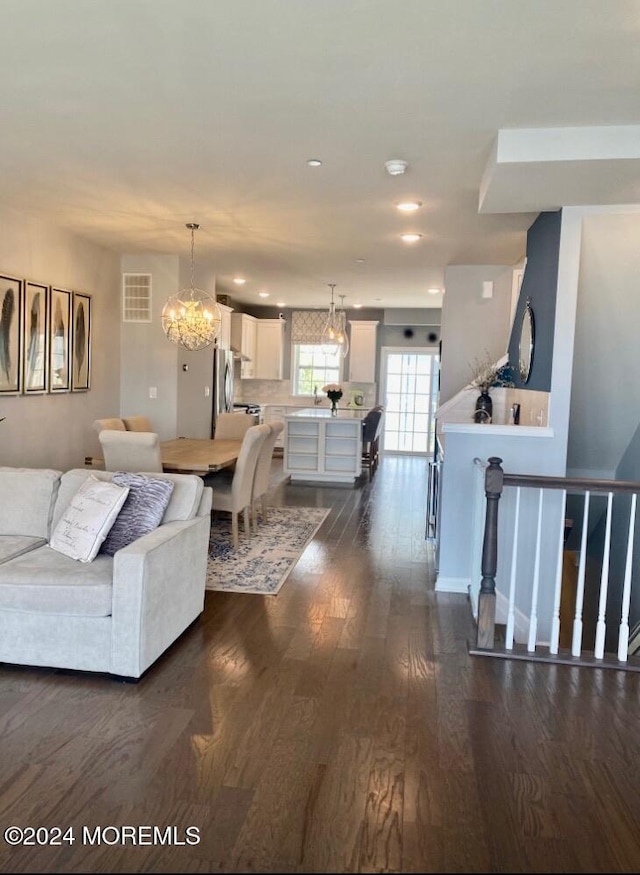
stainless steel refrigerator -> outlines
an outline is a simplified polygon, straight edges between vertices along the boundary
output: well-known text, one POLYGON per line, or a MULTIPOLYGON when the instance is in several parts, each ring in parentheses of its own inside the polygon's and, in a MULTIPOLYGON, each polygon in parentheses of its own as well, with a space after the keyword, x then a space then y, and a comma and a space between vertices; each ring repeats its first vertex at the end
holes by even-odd
POLYGON ((213 379, 212 420, 212 436, 215 436, 216 421, 219 414, 225 412, 231 412, 233 408, 234 376, 234 355, 232 351, 217 348, 214 350, 213 379))

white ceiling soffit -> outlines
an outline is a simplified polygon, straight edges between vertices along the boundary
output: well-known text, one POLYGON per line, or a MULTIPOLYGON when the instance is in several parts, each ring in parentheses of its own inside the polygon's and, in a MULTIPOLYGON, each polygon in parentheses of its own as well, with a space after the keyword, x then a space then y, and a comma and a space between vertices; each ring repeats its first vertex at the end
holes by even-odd
POLYGON ((503 213, 536 212, 570 206, 597 204, 623 204, 640 202, 640 125, 621 126, 548 128, 540 129, 504 129, 499 131, 481 182, 479 204, 479 213, 503 213))

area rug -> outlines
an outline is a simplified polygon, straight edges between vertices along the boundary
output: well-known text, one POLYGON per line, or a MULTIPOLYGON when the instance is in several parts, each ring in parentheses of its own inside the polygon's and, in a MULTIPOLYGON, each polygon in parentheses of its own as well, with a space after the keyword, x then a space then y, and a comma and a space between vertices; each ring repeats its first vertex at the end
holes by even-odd
POLYGON ((241 521, 239 549, 233 550, 231 535, 231 521, 229 513, 212 518, 212 523, 206 588, 212 590, 269 595, 275 595, 279 590, 330 512, 328 508, 290 507, 269 507, 268 522, 259 521, 258 532, 246 538, 241 521))

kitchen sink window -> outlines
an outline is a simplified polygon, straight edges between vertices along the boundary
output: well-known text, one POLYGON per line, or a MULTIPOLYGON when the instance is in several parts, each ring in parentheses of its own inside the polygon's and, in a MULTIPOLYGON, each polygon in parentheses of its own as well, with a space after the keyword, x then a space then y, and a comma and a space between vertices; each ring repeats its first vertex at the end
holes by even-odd
POLYGON ((291 370, 293 395, 314 397, 314 386, 319 392, 324 385, 342 382, 342 358, 339 352, 328 354, 320 341, 327 315, 325 311, 293 311, 292 316, 292 365, 291 370))
POLYGON ((322 387, 330 383, 341 383, 341 356, 339 352, 327 354, 321 344, 300 344, 294 343, 293 348, 293 365, 292 369, 293 383, 293 390, 292 394, 300 396, 314 396, 314 388, 320 391, 322 387))

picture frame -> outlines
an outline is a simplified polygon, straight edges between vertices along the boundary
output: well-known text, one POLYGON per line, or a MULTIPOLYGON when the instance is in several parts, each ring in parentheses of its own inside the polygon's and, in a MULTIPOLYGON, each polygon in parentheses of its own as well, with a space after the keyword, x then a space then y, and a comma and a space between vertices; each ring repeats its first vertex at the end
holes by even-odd
POLYGON ((42 394, 47 392, 49 362, 48 358, 49 338, 48 318, 49 298, 49 286, 41 283, 26 280, 24 284, 24 300, 22 334, 23 360, 23 394, 42 394))
POLYGON ((71 332, 72 336, 71 349, 71 391, 76 392, 88 391, 90 387, 91 367, 91 295, 74 291, 73 295, 71 332))
POLYGON ((16 395, 21 393, 23 368, 22 353, 22 317, 24 289, 23 280, 8 275, 0 275, 0 395, 16 395))
POLYGON ((49 343, 49 393, 70 392, 71 368, 70 364, 71 342, 72 291, 52 287, 50 293, 49 320, 49 329, 48 333, 49 343))

